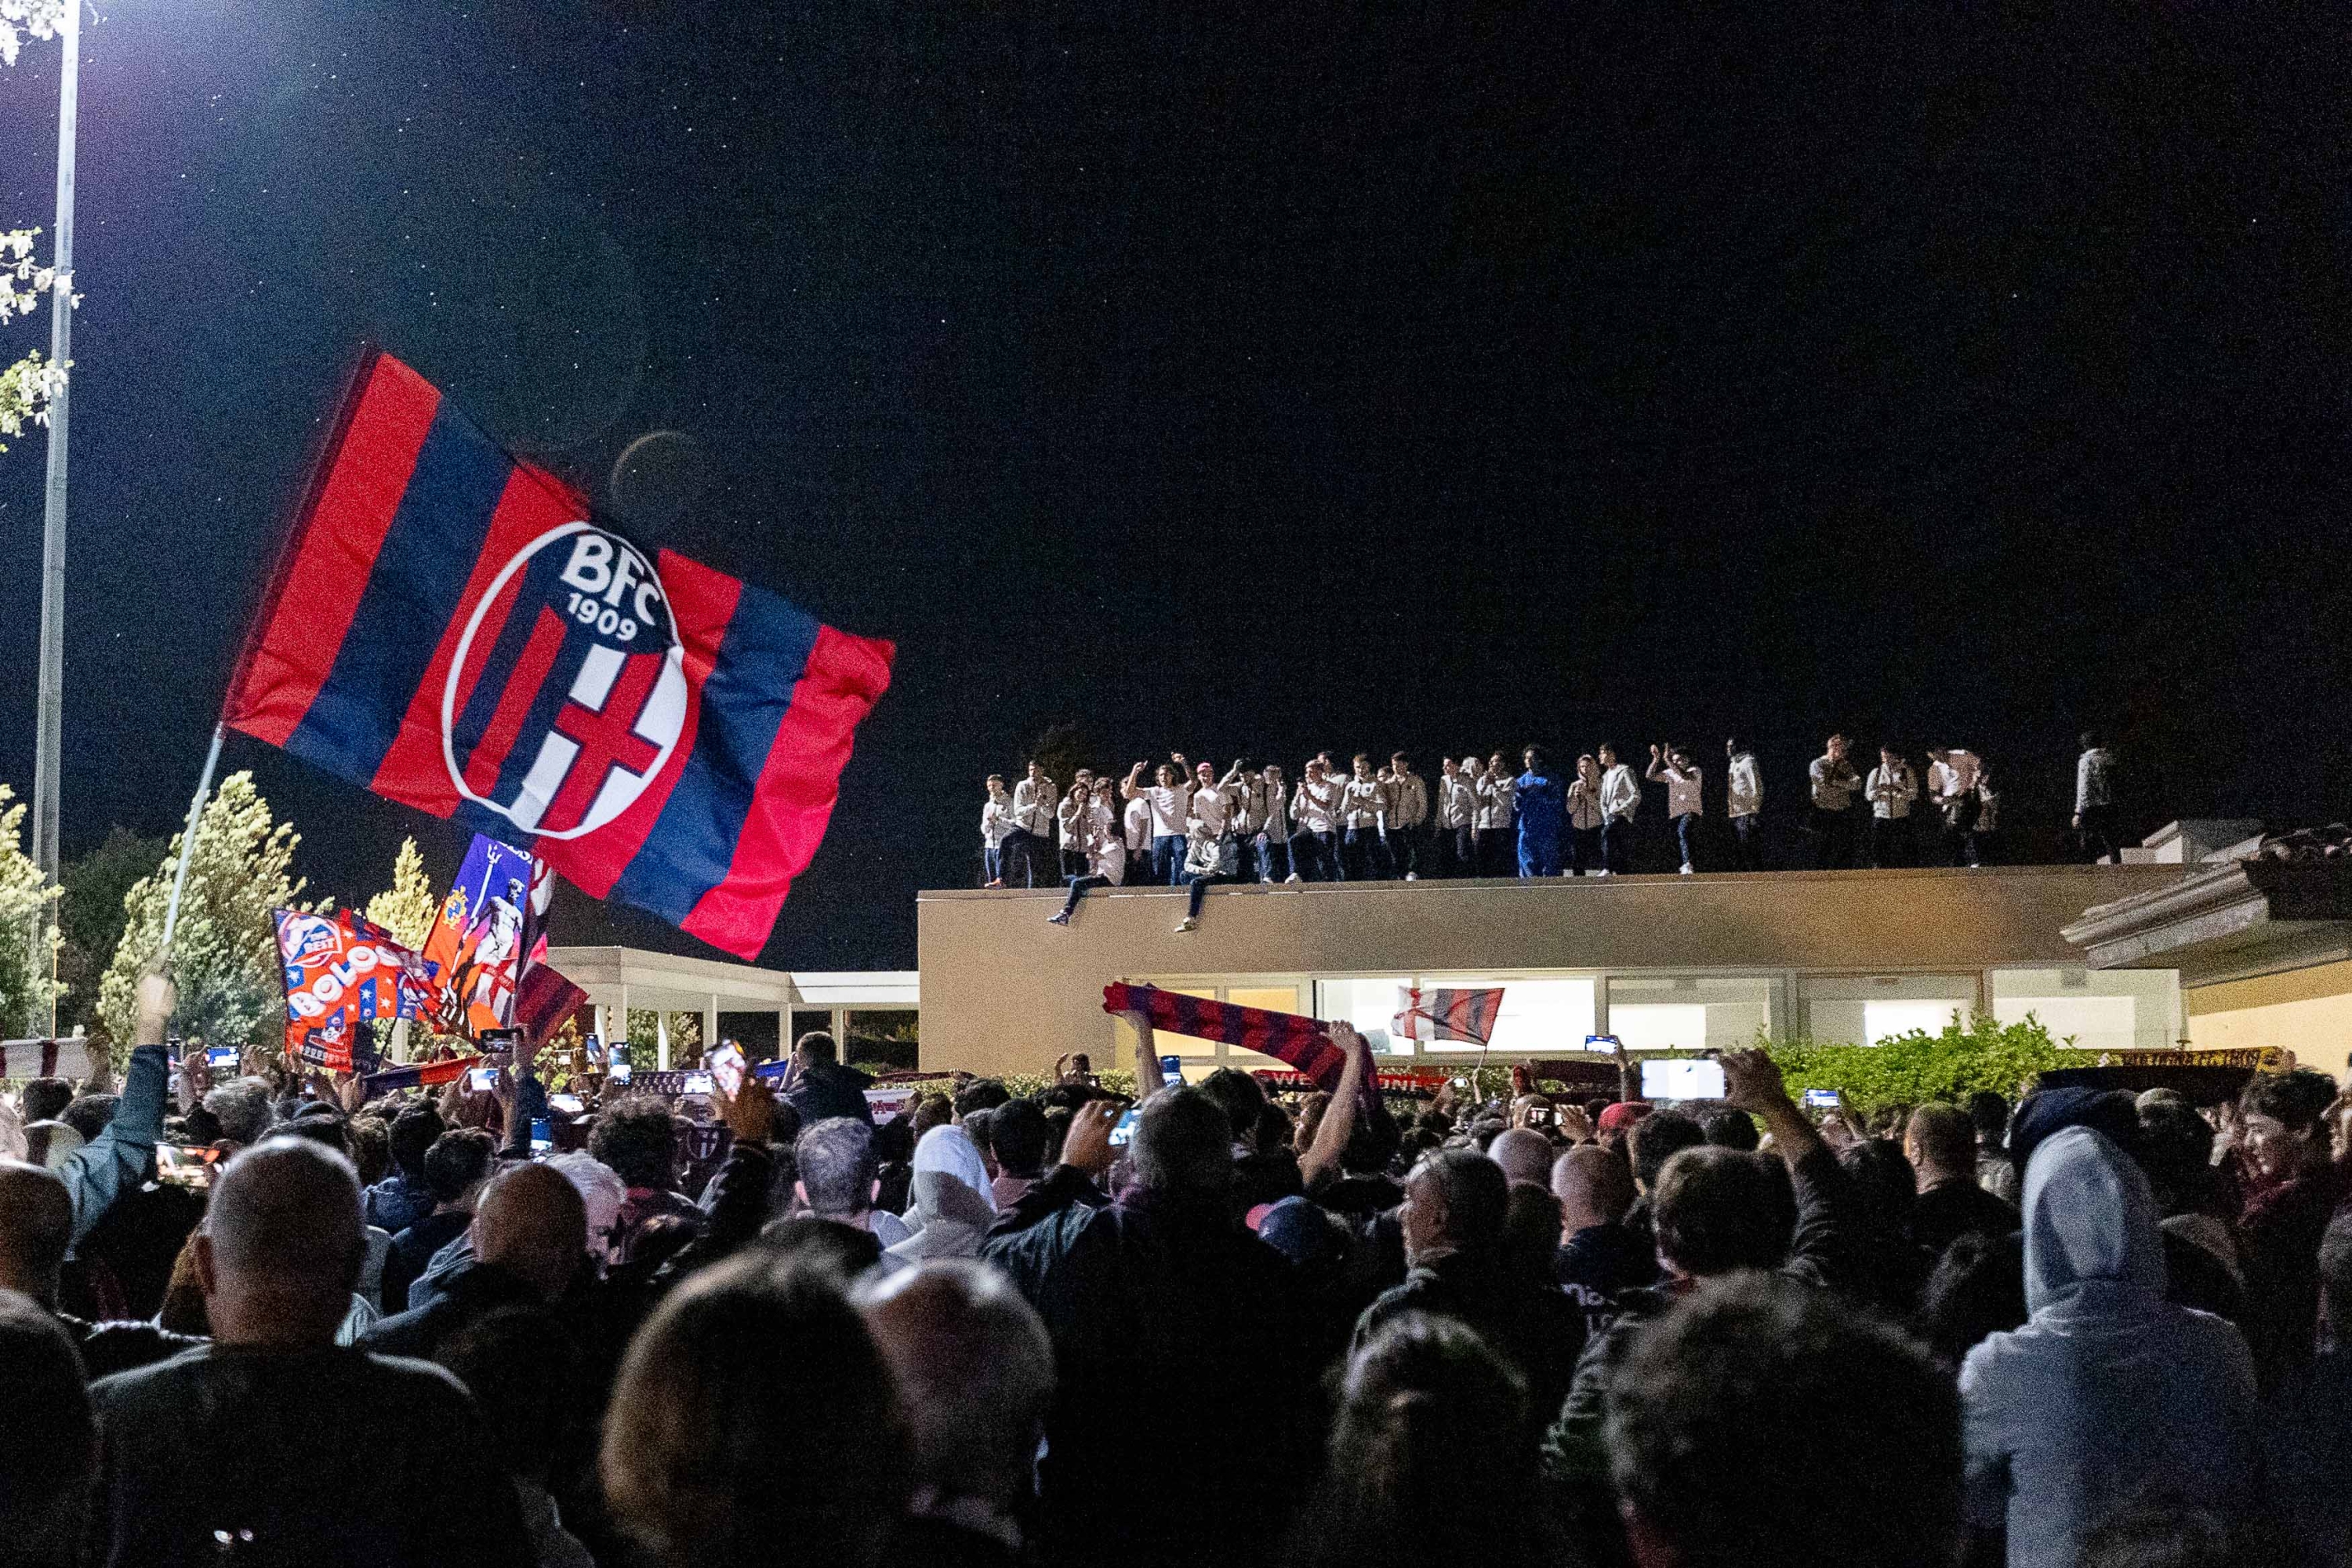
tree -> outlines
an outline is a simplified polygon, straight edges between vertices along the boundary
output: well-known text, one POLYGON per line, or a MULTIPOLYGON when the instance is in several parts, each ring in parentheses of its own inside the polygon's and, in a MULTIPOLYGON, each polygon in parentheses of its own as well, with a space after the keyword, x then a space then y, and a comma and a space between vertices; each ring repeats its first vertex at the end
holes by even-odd
POLYGON ((98 847, 62 867, 58 977, 64 988, 58 1018, 60 1030, 96 1026, 100 977, 119 944, 125 922, 125 896, 166 851, 166 839, 139 836, 118 824, 98 847))
POLYGON ((392 888, 371 898, 364 908, 365 919, 386 931, 401 945, 421 952, 439 910, 415 839, 405 837, 394 861, 392 888))
MULTIPOLYGON (((274 1050, 283 1040, 284 988, 271 910, 278 907, 326 910, 331 900, 314 905, 296 903, 305 883, 290 872, 299 837, 289 824, 278 823, 247 771, 224 780, 202 815, 169 965, 179 992, 178 1029, 215 1043, 258 1044, 274 1050)), ((100 986, 99 1016, 112 1040, 127 1040, 133 1022, 135 986, 159 947, 182 839, 174 834, 156 870, 140 879, 124 898, 125 929, 100 986)))
POLYGON ((14 792, 0 784, 0 1036, 46 1034, 50 1005, 55 994, 51 960, 56 940, 55 921, 41 918, 56 899, 36 865, 21 849, 21 826, 27 808, 23 803, 8 805, 14 792), (35 935, 37 929, 47 936, 45 942, 35 935))
MULTIPOLYGON (((47 424, 48 405, 63 386, 69 366, 47 363, 37 350, 0 368, 0 436, 18 436, 26 423, 47 424)), ((56 268, 40 265, 32 253, 37 228, 0 230, 0 326, 17 315, 29 314, 58 281, 56 268)), ((45 40, 56 37, 68 21, 68 7, 79 0, 0 0, 0 65, 14 66, 26 37, 45 40)), ((79 302, 78 295, 68 300, 68 308, 79 302)))

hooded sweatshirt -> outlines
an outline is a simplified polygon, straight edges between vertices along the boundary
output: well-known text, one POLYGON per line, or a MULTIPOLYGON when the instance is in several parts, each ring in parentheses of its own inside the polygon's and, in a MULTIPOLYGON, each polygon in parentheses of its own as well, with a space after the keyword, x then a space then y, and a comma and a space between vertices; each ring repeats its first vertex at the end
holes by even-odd
POLYGON ((2151 1493, 2233 1519, 2244 1516, 2256 1476, 2253 1369, 2242 1334, 2224 1320, 2166 1302, 2164 1258, 2152 1190, 2139 1167, 2102 1132, 2074 1125, 2049 1136, 2032 1153, 2024 1184, 2026 1325, 1989 1338, 1969 1352, 1960 1370, 1970 1523, 1983 1529, 2006 1528, 2009 1568, 2074 1568, 2086 1536, 2118 1509, 2151 1493))
POLYGON ((943 1125, 928 1131, 917 1146, 912 1165, 913 1205, 906 1218, 919 1227, 909 1237, 887 1249, 891 1258, 911 1264, 932 1258, 975 1257, 996 1217, 992 1186, 979 1152, 961 1127, 943 1125))

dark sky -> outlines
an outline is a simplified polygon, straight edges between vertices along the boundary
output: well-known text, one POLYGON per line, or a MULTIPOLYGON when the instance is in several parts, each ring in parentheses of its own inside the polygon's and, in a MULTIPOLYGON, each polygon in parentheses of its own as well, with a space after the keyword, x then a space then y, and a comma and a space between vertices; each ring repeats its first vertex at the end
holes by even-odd
MULTIPOLYGON (((899 640, 898 682, 866 728, 828 839, 765 955, 793 968, 911 964, 914 889, 968 879, 981 779, 1054 721, 1076 720, 1109 765, 1147 754, 1592 743, 1754 731, 1782 805, 1823 731, 1972 743, 2008 767, 2010 821, 2053 820, 2084 722, 2120 726, 2150 816, 2230 811, 2297 823, 2342 816, 2347 783, 2344 539, 2352 175, 2340 18, 2306 4, 1634 5, 800 4, 118 0, 85 33, 65 833, 73 852, 118 822, 160 833, 184 810, 234 647, 340 378, 370 336, 422 369, 509 440, 599 494, 622 447, 656 428, 690 435, 714 479, 681 514, 654 493, 632 531, 774 588, 844 628, 899 640)), ((378 888, 404 830, 446 879, 461 847, 450 831, 238 738, 229 754, 302 829, 313 883, 347 898, 378 888)), ((30 785, 42 440, 0 456, 0 778, 30 785)), ((0 219, 49 222, 56 51, 37 44, 0 82, 0 219)), ((40 323, 0 331, 7 355, 45 341, 40 323)))

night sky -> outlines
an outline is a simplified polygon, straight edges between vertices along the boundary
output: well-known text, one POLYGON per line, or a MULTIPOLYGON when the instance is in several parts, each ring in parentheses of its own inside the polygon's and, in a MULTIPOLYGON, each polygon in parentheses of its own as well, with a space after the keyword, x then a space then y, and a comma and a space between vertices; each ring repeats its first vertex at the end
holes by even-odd
MULTIPOLYGON (((982 778, 1055 721, 1076 721, 1108 767, 1148 755, 1466 749, 1688 739, 1716 770, 1727 729, 1752 733, 1783 811, 1822 733, 1975 746, 2007 772, 2006 822, 2055 821, 2083 724, 2119 728, 2145 818, 2242 813, 2292 826, 2346 815, 2347 335, 2352 335, 2352 118, 2340 16, 2315 5, 787 5, 112 0, 84 30, 64 837, 74 854, 118 823, 166 833, 184 808, 235 647, 341 377, 371 337, 415 365, 515 446, 608 501, 614 458, 648 431, 682 431, 700 458, 647 472, 620 525, 774 589, 843 628, 899 641, 898 684, 866 726, 829 837, 764 955, 789 968, 910 966, 915 889, 970 880, 982 778)), ((404 831, 446 880, 462 847, 454 831, 234 737, 228 754, 301 829, 313 887, 353 898, 381 887, 404 831)), ((43 440, 27 435, 0 464, 0 775, 30 792, 43 440)), ((0 221, 50 223, 57 46, 35 44, 0 81, 0 221)), ((710 952, 624 911, 614 939, 710 952)), ((0 330, 0 357, 47 343, 40 320, 0 330)), ((579 907, 558 940, 599 937, 579 907)))

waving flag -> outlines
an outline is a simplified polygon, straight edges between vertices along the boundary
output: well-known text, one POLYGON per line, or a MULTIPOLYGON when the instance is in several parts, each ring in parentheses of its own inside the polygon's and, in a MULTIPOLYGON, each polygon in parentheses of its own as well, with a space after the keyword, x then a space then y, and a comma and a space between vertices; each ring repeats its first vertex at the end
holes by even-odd
POLYGON ((1504 988, 1428 988, 1399 987, 1399 1005, 1391 1022, 1395 1037, 1432 1041, 1453 1041, 1486 1046, 1491 1039, 1505 994, 1504 988))
POLYGON ((225 703, 225 722, 386 797, 518 842, 595 898, 616 897, 746 960, 756 956, 828 824, 856 728, 889 683, 893 646, 827 628, 775 595, 667 550, 653 557, 595 522, 583 497, 501 449, 409 367, 379 352, 362 364, 269 587, 225 703))
POLYGON ((289 1042, 310 1061, 338 1070, 353 1070, 352 1037, 356 1026, 383 1019, 415 1016, 427 969, 419 956, 394 942, 387 933, 350 910, 326 916, 280 908, 272 911, 283 969, 289 1042))
POLYGON ((529 889, 538 873, 530 853, 478 833, 425 940, 423 957, 434 969, 438 982, 429 1012, 443 1029, 472 1037, 484 1029, 508 1026, 512 1021, 518 964, 524 946, 529 889))

